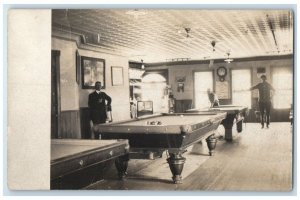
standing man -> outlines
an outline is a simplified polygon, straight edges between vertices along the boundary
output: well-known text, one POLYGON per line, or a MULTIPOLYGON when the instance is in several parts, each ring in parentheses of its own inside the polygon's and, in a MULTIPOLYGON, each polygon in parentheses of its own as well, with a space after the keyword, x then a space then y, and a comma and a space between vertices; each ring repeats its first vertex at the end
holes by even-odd
MULTIPOLYGON (((107 111, 111 111, 111 97, 106 94, 107 93, 101 92, 101 82, 97 81, 95 84, 95 90, 93 93, 89 94, 88 104, 90 113, 90 118, 93 124, 92 126, 97 124, 101 124, 106 122, 107 118, 107 114, 106 113, 107 111)), ((99 139, 99 134, 97 134, 96 136, 95 134, 95 139, 99 139)))
POLYGON ((275 91, 271 84, 270 84, 265 80, 267 79, 265 75, 262 75, 261 78, 262 82, 250 88, 250 90, 258 89, 259 91, 259 107, 261 115, 261 122, 262 128, 264 128, 265 112, 266 110, 266 125, 268 129, 269 127, 270 121, 270 117, 271 99, 271 89, 273 92, 275 91))

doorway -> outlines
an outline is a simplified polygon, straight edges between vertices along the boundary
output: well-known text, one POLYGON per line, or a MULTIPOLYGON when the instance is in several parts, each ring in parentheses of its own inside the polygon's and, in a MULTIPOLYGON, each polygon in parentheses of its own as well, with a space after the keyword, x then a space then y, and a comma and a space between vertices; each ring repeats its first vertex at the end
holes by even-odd
POLYGON ((60 121, 61 115, 60 94, 60 51, 54 50, 52 50, 51 53, 51 137, 52 139, 57 138, 61 138, 61 128, 60 121))
POLYGON ((168 112, 168 95, 166 92, 167 85, 167 81, 165 77, 162 75, 158 73, 149 73, 144 76, 142 80, 142 100, 145 101, 152 101, 153 103, 153 112, 156 113, 161 113, 168 112))

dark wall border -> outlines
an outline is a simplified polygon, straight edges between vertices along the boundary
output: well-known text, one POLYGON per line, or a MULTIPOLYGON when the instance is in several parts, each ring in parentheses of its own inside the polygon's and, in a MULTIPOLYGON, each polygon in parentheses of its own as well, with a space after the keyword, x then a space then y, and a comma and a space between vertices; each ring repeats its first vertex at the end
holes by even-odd
MULTIPOLYGON (((146 67, 150 67, 167 66, 184 65, 203 64, 209 64, 210 60, 193 60, 189 61, 185 61, 167 62, 149 63, 145 64, 146 67)), ((234 58, 234 62, 239 62, 254 61, 258 61, 273 60, 290 59, 294 59, 294 55, 292 54, 288 54, 290 55, 274 56, 260 56, 256 57, 238 58, 234 58)), ((224 63, 224 59, 217 59, 213 61, 215 62, 213 63, 224 63)))

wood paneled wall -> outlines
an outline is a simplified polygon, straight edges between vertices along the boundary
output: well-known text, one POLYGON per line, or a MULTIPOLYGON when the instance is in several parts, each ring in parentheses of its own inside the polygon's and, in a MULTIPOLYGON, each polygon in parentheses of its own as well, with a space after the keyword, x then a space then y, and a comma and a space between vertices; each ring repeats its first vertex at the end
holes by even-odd
POLYGON ((61 138, 74 138, 79 139, 83 137, 81 137, 80 124, 80 118, 79 111, 77 110, 73 110, 69 111, 62 111, 61 114, 61 138))
POLYGON ((271 108, 271 115, 270 113, 271 117, 270 118, 271 122, 289 122, 289 117, 290 109, 280 109, 272 110, 271 108))
POLYGON ((80 110, 81 126, 81 135, 82 139, 90 139, 91 137, 91 132, 90 121, 89 108, 87 107, 81 107, 80 110))
POLYGON ((178 113, 183 113, 187 110, 192 108, 192 99, 185 99, 181 100, 175 100, 175 112, 178 113))

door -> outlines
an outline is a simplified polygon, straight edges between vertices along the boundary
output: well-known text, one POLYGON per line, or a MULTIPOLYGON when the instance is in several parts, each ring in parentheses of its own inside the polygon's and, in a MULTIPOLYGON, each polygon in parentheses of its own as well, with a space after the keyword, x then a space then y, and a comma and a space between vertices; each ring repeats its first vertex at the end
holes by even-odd
POLYGON ((60 138, 61 135, 60 130, 60 51, 52 50, 51 55, 51 138, 60 138))

